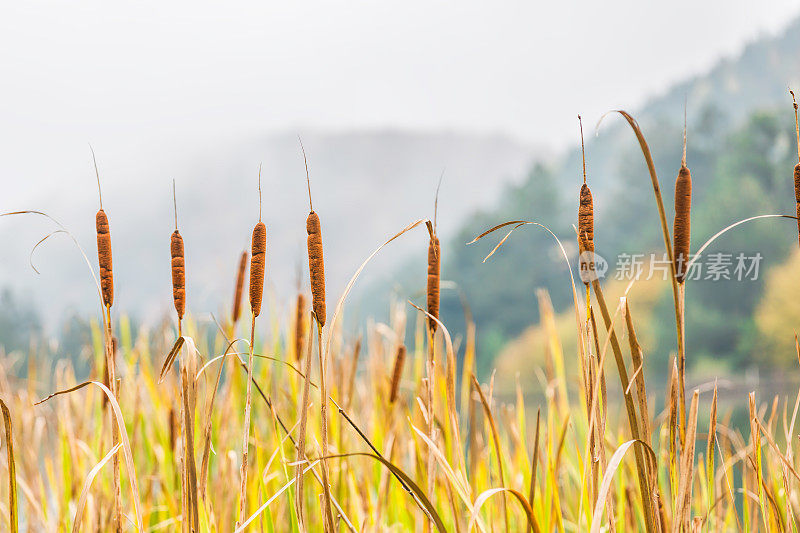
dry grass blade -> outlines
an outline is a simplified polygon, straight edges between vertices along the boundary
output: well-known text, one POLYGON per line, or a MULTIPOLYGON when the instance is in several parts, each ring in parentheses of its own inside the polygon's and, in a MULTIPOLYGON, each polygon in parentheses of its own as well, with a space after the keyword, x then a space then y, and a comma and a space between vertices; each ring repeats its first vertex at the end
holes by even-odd
MULTIPOLYGON (((596 278, 591 282, 601 314, 608 333, 608 337, 615 359, 622 389, 627 390, 629 386, 629 381, 623 356, 603 294, 599 282, 596 278)), ((647 473, 647 468, 641 453, 636 447, 634 453, 636 460, 640 493, 643 505, 647 528, 650 530, 654 529, 650 482, 647 473)), ((630 395, 623 395, 631 434, 634 440, 641 440, 641 431, 639 425, 639 417, 634 403, 630 395)))
POLYGON ((532 506, 534 500, 536 488, 536 475, 538 466, 539 454, 540 421, 541 410, 540 407, 537 411, 535 433, 533 443, 534 447, 532 453, 531 470, 528 501, 532 506))
MULTIPOLYGON (((36 248, 51 236, 62 233, 69 236, 81 254, 88 269, 91 274, 97 289, 101 302, 103 298, 100 282, 92 266, 92 264, 85 252, 78 242, 74 235, 67 230, 61 223, 49 215, 43 212, 34 210, 25 210, 2 213, 0 213, 0 217, 29 214, 33 214, 43 216, 57 225, 60 229, 49 234, 38 242, 34 247, 30 254, 31 258, 36 248)), ((38 274, 38 271, 31 262, 32 267, 38 274)))
POLYGON ((784 218, 793 220, 797 220, 798 217, 782 214, 768 214, 764 215, 760 215, 747 218, 738 221, 724 228, 716 233, 703 244, 693 256, 691 261, 687 264, 687 270, 699 259, 703 251, 718 238, 730 230, 738 226, 754 220, 769 218, 784 218))
POLYGON ((692 399, 686 429, 685 445, 681 452, 680 476, 677 493, 678 502, 673 520, 673 531, 688 530, 691 517, 691 502, 694 474, 694 466, 697 423, 697 413, 699 401, 699 391, 695 389, 692 399))
POLYGON ((73 387, 55 392, 45 398, 34 403, 34 405, 38 405, 48 401, 53 397, 70 393, 78 390, 90 385, 94 385, 100 388, 105 394, 114 412, 115 416, 116 425, 122 440, 122 445, 132 494, 132 498, 136 517, 136 524, 140 532, 144 531, 142 518, 140 496, 131 446, 127 434, 120 407, 114 395, 109 388, 97 381, 87 381, 73 387))
POLYGON ((328 327, 328 333, 326 343, 326 353, 330 353, 331 343, 333 338, 333 334, 336 330, 335 325, 343 307, 346 299, 355 283, 362 272, 369 262, 386 246, 409 231, 425 223, 425 219, 419 219, 405 227, 382 244, 368 256, 366 260, 362 263, 348 282, 344 290, 342 295, 337 303, 333 316, 328 327))
POLYGON ((632 439, 620 445, 610 459, 599 490, 592 517, 591 533, 599 533, 601 529, 601 525, 604 506, 610 490, 612 481, 615 474, 619 468, 626 452, 635 444, 639 444, 655 461, 656 457, 655 453, 649 445, 637 439, 632 439))
MULTIPOLYGON (((501 485, 505 485, 503 462, 500 446, 499 434, 493 414, 487 400, 479 383, 473 374, 470 376, 476 391, 477 391, 486 416, 489 422, 493 437, 494 449, 498 465, 498 469, 501 485)), ((507 503, 505 495, 503 493, 503 508, 505 520, 505 530, 509 531, 507 503)))
POLYGON ((394 476, 408 487, 410 494, 418 499, 418 503, 422 505, 423 509, 436 527, 438 531, 445 533, 446 529, 440 516, 427 496, 417 483, 412 480, 404 471, 384 457, 369 453, 359 452, 357 453, 350 453, 327 456, 323 457, 324 460, 339 458, 360 457, 369 457, 383 464, 386 468, 390 470, 394 476))
POLYGON ((8 495, 9 501, 9 531, 13 533, 18 533, 18 510, 17 499, 16 476, 16 465, 14 453, 12 421, 10 412, 5 402, 0 398, 0 409, 2 409, 5 437, 8 467, 8 477, 9 491, 8 495))
MULTIPOLYGON (((251 524, 262 512, 268 508, 271 503, 287 490, 295 483, 296 479, 291 479, 285 484, 272 496, 263 504, 258 509, 258 510, 236 527, 234 533, 239 533, 245 530, 249 524, 251 524)), ((308 465, 304 470, 301 464, 298 468, 302 469, 302 474, 304 474, 315 467, 320 461, 316 460, 308 465)))
POLYGON ((468 530, 471 530, 477 517, 479 510, 486 501, 493 496, 499 493, 509 493, 513 495, 520 504, 524 511, 528 522, 528 528, 535 533, 539 533, 541 531, 535 518, 533 512, 530 502, 526 499, 522 493, 515 489, 504 487, 499 487, 486 490, 477 497, 471 515, 468 530))
POLYGON ((83 511, 85 507, 91 485, 96 476, 105 464, 117 453, 121 446, 121 443, 118 443, 91 469, 85 480, 77 503, 76 510, 72 532, 77 533, 81 531, 81 523, 83 511))
POLYGON ((174 361, 185 341, 185 337, 181 336, 176 339, 176 340, 166 357, 163 365, 160 372, 159 377, 158 383, 161 384, 172 366, 174 361))

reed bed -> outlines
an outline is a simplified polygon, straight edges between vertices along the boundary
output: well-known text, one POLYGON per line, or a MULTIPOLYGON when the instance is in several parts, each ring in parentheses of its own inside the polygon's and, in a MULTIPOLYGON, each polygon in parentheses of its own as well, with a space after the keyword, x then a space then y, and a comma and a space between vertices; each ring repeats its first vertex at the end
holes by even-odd
MULTIPOLYGON (((746 427, 734 427, 730 413, 719 405, 717 386, 692 389, 684 402, 684 362, 692 349, 683 345, 683 299, 689 265, 680 263, 690 252, 690 177, 684 155, 675 185, 676 209, 672 235, 667 225, 659 184, 643 133, 629 113, 620 112, 635 133, 647 163, 672 269, 679 345, 666 381, 663 408, 647 386, 648 357, 636 333, 636 300, 606 301, 599 279, 586 279, 587 299, 582 301, 573 274, 575 260, 562 245, 574 302, 577 353, 564 353, 554 324, 552 304, 544 291, 536 295, 548 341, 547 359, 539 377, 520 375, 513 396, 499 396, 492 375, 480 381, 474 374, 477 356, 475 338, 479 331, 465 302, 466 338, 454 340, 439 314, 442 250, 434 221, 417 220, 393 235, 360 265, 328 318, 320 220, 309 199, 307 233, 311 306, 301 291, 292 302, 262 304, 266 261, 266 227, 260 217, 253 230, 250 254, 250 327, 239 322, 248 252, 239 257, 233 305, 220 323, 187 312, 184 244, 176 225, 170 241, 174 304, 179 324, 139 330, 135 337, 124 314, 112 324, 113 280, 108 218, 102 208, 97 214, 98 290, 103 319, 92 324, 92 342, 75 360, 91 369, 87 380, 79 380, 72 360, 51 360, 46 346, 33 348, 24 364, 20 354, 0 354, 0 404, 4 420, 0 466, 8 481, 0 485, 0 518, 9 531, 502 531, 796 531, 800 514, 800 442, 796 434, 800 398, 741 398, 749 413, 746 427), (349 335, 339 322, 349 292, 370 260, 391 242, 427 225, 427 264, 419 262, 420 288, 426 275, 425 303, 394 301, 387 323, 371 322, 360 335, 349 335), (545 392, 539 406, 525 402, 535 392, 545 392), (255 336, 257 318, 266 323, 255 336)), ((602 233, 596 234, 585 159, 575 232, 583 252, 602 245, 602 233)), ((486 259, 491 257, 519 227, 543 228, 561 245, 552 230, 542 223, 519 220, 498 224, 474 240, 512 226, 486 259)), ((697 249, 701 252, 720 235, 751 220, 790 215, 760 215, 730 225, 697 249)))

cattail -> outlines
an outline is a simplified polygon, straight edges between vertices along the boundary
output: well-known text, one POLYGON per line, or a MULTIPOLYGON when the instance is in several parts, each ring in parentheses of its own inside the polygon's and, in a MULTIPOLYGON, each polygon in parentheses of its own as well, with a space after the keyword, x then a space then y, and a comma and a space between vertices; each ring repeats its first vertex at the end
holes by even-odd
POLYGON ((309 264, 310 280, 312 295, 312 306, 316 319, 320 326, 324 326, 326 321, 326 308, 324 263, 320 220, 318 215, 312 210, 308 215, 306 223, 308 236, 307 241, 309 264))
POLYGON ((790 90, 792 96, 796 122, 796 135, 798 155, 798 162, 794 168, 794 181, 796 204, 796 213, 798 221, 798 241, 800 245, 800 123, 798 120, 798 105, 796 101, 794 93, 790 90))
POLYGON ((398 347, 396 354, 390 388, 389 404, 394 404, 397 399, 399 390, 399 384, 403 373, 403 369, 406 356, 406 346, 402 344, 398 347))
POLYGON ((690 241, 690 219, 692 184, 690 172, 683 161, 675 183, 675 216, 673 225, 675 272, 678 283, 684 282, 687 271, 687 264, 689 259, 690 241))
POLYGON ((427 310, 431 317, 428 317, 428 324, 432 333, 437 330, 438 325, 434 318, 438 319, 439 315, 440 299, 440 278, 441 256, 441 249, 439 240, 432 225, 428 222, 428 226, 430 238, 428 247, 427 272, 427 310))
POLYGON ((110 228, 107 215, 102 207, 102 195, 100 184, 99 173, 94 152, 90 144, 90 149, 92 153, 97 180, 100 203, 100 208, 96 215, 96 223, 97 243, 101 290, 103 302, 109 309, 112 306, 114 293, 113 288, 113 272, 110 228))
POLYGON ((173 299, 175 307, 179 320, 182 319, 185 311, 185 273, 184 244, 183 239, 177 229, 171 234, 171 243, 170 247, 171 253, 172 278, 173 290, 173 299))
POLYGON ((243 287, 246 273, 248 253, 246 250, 242 252, 239 263, 233 304, 232 317, 233 322, 236 323, 240 317, 241 311, 241 302, 243 291, 243 287))
POLYGON ((307 246, 308 250, 310 282, 312 295, 312 308, 319 326, 323 327, 326 322, 326 306, 325 283, 323 250, 321 232, 321 225, 319 217, 313 210, 313 204, 311 199, 310 182, 306 156, 301 140, 301 148, 303 152, 305 167, 306 168, 310 210, 306 223, 307 235, 307 246))
POLYGON ((684 283, 689 259, 690 243, 690 220, 692 185, 691 174, 686 164, 686 119, 684 123, 683 152, 680 169, 675 184, 675 214, 673 230, 674 267, 677 283, 684 283))
MULTIPOLYGON (((583 252, 594 252, 594 220, 593 201, 591 192, 586 182, 586 174, 585 151, 581 117, 578 114, 581 136, 581 141, 583 172, 583 183, 580 191, 578 221, 579 251, 581 255, 580 264, 580 269, 581 273, 588 273, 594 268, 583 252)), ((582 277, 587 284, 587 278, 582 277)))
POLYGON ((249 294, 251 309, 254 315, 259 316, 262 303, 265 269, 266 239, 266 227, 264 223, 259 221, 254 228, 252 235, 250 272, 250 283, 249 294))
POLYGON ((112 307, 114 294, 113 275, 112 256, 110 230, 108 219, 106 214, 102 208, 96 213, 96 225, 98 254, 101 290, 104 304, 108 307, 112 307))
POLYGON ((798 239, 800 244, 800 162, 794 166, 794 183, 795 187, 796 207, 796 215, 798 219, 798 239))
POLYGON ((170 246, 173 293, 173 299, 175 307, 179 320, 182 320, 185 310, 186 297, 185 292, 185 270, 184 247, 183 239, 178 230, 177 217, 177 207, 175 193, 175 183, 173 179, 173 195, 175 219, 175 230, 171 236, 171 242, 170 246))
POLYGON ((295 357, 299 362, 302 358, 304 339, 304 321, 306 302, 305 296, 301 291, 297 296, 295 319, 295 357))

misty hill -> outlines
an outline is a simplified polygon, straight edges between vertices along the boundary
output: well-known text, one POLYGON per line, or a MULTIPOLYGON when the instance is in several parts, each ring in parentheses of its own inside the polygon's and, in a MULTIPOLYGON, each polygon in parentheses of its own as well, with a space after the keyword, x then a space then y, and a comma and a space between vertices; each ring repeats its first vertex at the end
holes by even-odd
MULTIPOLYGON (((258 216, 257 170, 262 161, 263 219, 268 227, 267 277, 281 303, 294 294, 300 265, 305 265, 305 218, 309 211, 303 159, 296 134, 288 133, 233 140, 212 146, 197 146, 192 157, 120 162, 111 155, 98 153, 104 199, 112 230, 116 288, 115 306, 151 324, 171 309, 168 240, 174 226, 170 179, 176 179, 179 227, 186 243, 188 306, 191 313, 217 312, 231 300, 238 254, 249 245, 250 234, 258 216)), ((330 298, 335 298, 363 259, 386 238, 414 219, 433 216, 434 190, 443 169, 450 189, 441 206, 440 228, 449 233, 473 210, 492 205, 505 185, 518 182, 537 153, 533 148, 500 135, 475 135, 446 132, 366 131, 335 133, 303 133, 303 139, 309 160, 314 208, 321 215, 330 298)), ((43 218, 35 218, 2 220, 0 235, 4 243, 4 260, 0 266, 0 286, 12 284, 53 323, 67 307, 82 312, 96 312, 98 303, 87 268, 71 241, 58 234, 38 249, 32 259, 42 274, 34 274, 27 259, 34 244, 56 226, 43 218)), ((72 231, 95 265, 94 220, 97 202, 90 156, 87 149, 86 175, 65 177, 56 189, 37 192, 36 205, 6 206, 7 210, 29 208, 45 210, 72 231)), ((371 273, 393 268, 413 244, 399 240, 386 261, 371 268, 371 273)), ((300 278, 307 285, 306 269, 300 278)))
MULTIPOLYGON (((792 168, 796 157, 792 109, 787 86, 800 84, 800 20, 796 20, 779 36, 761 39, 746 46, 739 56, 722 60, 706 73, 678 83, 653 98, 640 109, 629 109, 640 123, 653 154, 671 224, 673 185, 680 162, 685 97, 688 101, 688 161, 694 177, 693 222, 693 248, 730 222, 755 214, 793 212, 792 168)), ((443 264, 443 277, 455 282, 465 293, 478 323, 483 369, 490 368, 493 354, 537 320, 535 289, 547 287, 558 310, 571 303, 568 274, 553 239, 539 228, 522 228, 486 265, 480 262, 502 235, 466 248, 464 244, 485 229, 506 220, 525 219, 547 223, 573 253, 581 170, 578 135, 575 148, 556 160, 532 166, 524 183, 510 186, 493 209, 479 210, 448 241, 443 264)), ((610 114, 594 138, 592 125, 586 125, 588 177, 594 194, 597 251, 612 261, 620 253, 664 251, 649 177, 634 134, 618 114, 610 114)), ((699 282, 689 290, 689 301, 697 300, 694 328, 688 328, 689 339, 698 355, 742 362, 755 350, 752 312, 764 289, 761 280, 745 285, 699 282)), ((719 244, 725 251, 762 252, 764 269, 778 265, 792 248, 792 228, 765 224, 742 229, 719 244)), ((665 361, 670 346, 674 346, 674 325, 669 313, 671 302, 664 298, 655 319, 663 323, 657 341, 665 361)), ((464 328, 460 299, 452 292, 443 297, 443 316, 456 334, 464 328)))

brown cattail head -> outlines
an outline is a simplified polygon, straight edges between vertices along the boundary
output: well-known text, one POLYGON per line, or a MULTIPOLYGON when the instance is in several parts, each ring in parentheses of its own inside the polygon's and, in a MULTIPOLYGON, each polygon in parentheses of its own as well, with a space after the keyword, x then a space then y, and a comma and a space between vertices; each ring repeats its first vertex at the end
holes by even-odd
POLYGON ((790 93, 792 97, 796 126, 796 139, 798 155, 798 163, 794 168, 794 180, 796 203, 796 212, 798 220, 798 238, 800 244, 800 120, 798 117, 798 106, 794 92, 790 89, 790 93))
POLYGON ((798 237, 800 243, 800 162, 794 168, 794 180, 796 203, 796 212, 798 219, 798 237))
POLYGON ((104 304, 108 307, 112 307, 114 294, 112 255, 110 229, 108 219, 104 210, 100 209, 96 215, 96 222, 97 242, 101 291, 104 304))
POLYGON ((258 222, 254 228, 252 235, 249 296, 251 308, 254 315, 259 316, 262 304, 265 270, 266 240, 266 225, 262 222, 258 222))
POLYGON ((406 356, 406 346, 402 344, 397 349, 390 387, 390 394, 389 403, 392 404, 397 400, 400 381, 403 373, 403 369, 406 356))
MULTIPOLYGON (((439 318, 440 296, 441 249, 439 240, 435 233, 429 221, 427 224, 430 236, 428 249, 427 288, 427 311, 432 317, 439 318)), ((436 331, 438 326, 437 322, 432 318, 428 317, 428 325, 432 333, 436 331)))
POLYGON ((304 318, 305 316, 306 300, 305 296, 302 292, 297 295, 295 322, 295 357, 299 362, 302 358, 305 334, 305 322, 304 318))
POLYGON ((326 306, 325 283, 323 251, 320 220, 317 214, 312 210, 308 215, 306 224, 308 237, 307 242, 309 262, 310 283, 312 294, 312 306, 316 319, 320 326, 324 326, 326 321, 326 306))
POLYGON ((240 317, 241 311, 241 301, 243 293, 243 288, 247 267, 248 252, 246 250, 242 252, 239 263, 235 289, 232 313, 232 320, 235 324, 240 317))
POLYGON ((171 234, 171 242, 170 246, 173 294, 173 299, 175 307, 179 320, 183 318, 185 311, 186 298, 185 297, 185 270, 184 247, 183 239, 177 229, 171 234))
POLYGON ((584 255, 584 252, 594 252, 594 220, 593 201, 591 192, 586 182, 586 172, 585 151, 581 116, 578 115, 580 130, 583 173, 583 182, 579 196, 578 233, 580 260, 580 268, 581 278, 586 284, 591 278, 591 274, 594 269, 593 261, 590 254, 584 255))
POLYGON ((587 284, 591 281, 594 268, 593 251, 594 253, 594 224, 593 201, 591 191, 586 183, 581 186, 579 202, 578 235, 580 259, 580 269, 581 279, 587 284))
POLYGON ((679 283, 683 283, 686 276, 690 250, 690 220, 692 185, 691 174, 686 165, 681 166, 675 184, 675 215, 673 227, 674 251, 674 265, 676 278, 679 283))

